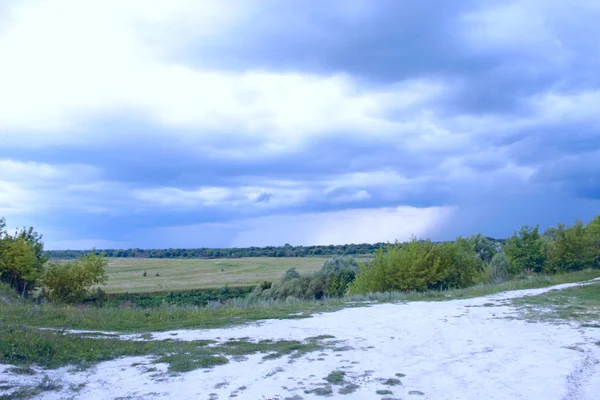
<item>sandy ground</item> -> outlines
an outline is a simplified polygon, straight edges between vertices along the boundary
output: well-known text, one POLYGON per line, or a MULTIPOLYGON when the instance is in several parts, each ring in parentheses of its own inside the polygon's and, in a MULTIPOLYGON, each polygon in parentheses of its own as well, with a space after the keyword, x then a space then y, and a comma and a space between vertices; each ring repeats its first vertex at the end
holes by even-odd
MULTIPOLYGON (((14 376, 6 372, 7 366, 0 366, 0 382, 37 383, 43 374, 64 384, 62 392, 45 392, 39 399, 114 399, 118 398, 141 399, 165 398, 174 399, 291 399, 295 400, 321 398, 318 394, 304 392, 325 386, 324 377, 334 370, 346 371, 346 380, 359 386, 352 394, 339 394, 340 386, 332 385, 332 398, 351 399, 586 399, 600 399, 600 328, 580 328, 575 325, 534 323, 512 318, 518 314, 505 300, 573 286, 569 284, 542 289, 509 292, 473 299, 442 302, 414 302, 403 304, 383 304, 343 310, 298 320, 270 320, 233 328, 205 330, 187 330, 156 333, 152 339, 176 338, 180 340, 213 339, 223 340, 246 337, 254 339, 300 339, 320 335, 332 335, 346 347, 345 351, 327 350, 309 354, 294 360, 287 358, 263 361, 261 355, 253 355, 242 361, 231 360, 228 365, 171 376, 164 364, 152 364, 151 357, 130 357, 103 363, 87 371, 75 371, 69 368, 42 372, 32 377, 14 376), (385 385, 385 379, 400 378, 401 385, 385 385), (72 389, 84 383, 78 392, 72 389), (147 370, 156 366, 156 372, 147 370)), ((135 335, 123 338, 136 339, 135 335)))

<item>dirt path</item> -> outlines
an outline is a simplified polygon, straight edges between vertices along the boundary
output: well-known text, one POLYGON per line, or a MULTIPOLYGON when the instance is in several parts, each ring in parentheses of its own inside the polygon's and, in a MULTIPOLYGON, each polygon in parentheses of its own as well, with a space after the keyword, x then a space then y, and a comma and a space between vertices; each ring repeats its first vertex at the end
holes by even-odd
POLYGON ((66 369, 50 371, 49 377, 66 382, 62 393, 49 392, 40 397, 48 399, 64 398, 93 399, 137 398, 208 399, 304 399, 321 398, 314 390, 325 394, 331 389, 333 398, 352 399, 560 399, 588 400, 600 399, 600 345, 600 329, 530 322, 507 318, 517 313, 505 300, 573 286, 569 284, 551 288, 511 292, 474 299, 442 302, 413 302, 405 304, 384 304, 358 308, 351 308, 299 320, 271 320, 229 329, 175 331, 155 334, 153 339, 176 338, 181 340, 242 338, 263 339, 303 339, 319 335, 330 335, 341 341, 336 352, 332 349, 306 355, 294 360, 287 358, 263 361, 261 355, 255 355, 209 370, 199 370, 174 376, 169 375, 165 364, 153 364, 148 357, 127 358, 103 363, 88 371, 77 372, 66 369), (323 378, 333 371, 344 371, 343 385, 329 385, 323 378), (79 392, 67 390, 82 383, 86 383, 79 392))

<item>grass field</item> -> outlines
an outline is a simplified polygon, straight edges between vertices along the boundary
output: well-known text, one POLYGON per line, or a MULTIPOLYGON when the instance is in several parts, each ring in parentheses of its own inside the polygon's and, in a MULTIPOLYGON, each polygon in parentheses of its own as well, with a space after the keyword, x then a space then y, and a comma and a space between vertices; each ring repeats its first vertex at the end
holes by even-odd
POLYGON ((106 269, 109 277, 108 283, 103 289, 108 293, 139 293, 173 291, 210 288, 221 288, 227 285, 231 287, 240 286, 253 286, 266 280, 271 281, 278 280, 288 268, 295 267, 300 273, 307 273, 319 270, 328 257, 283 258, 261 257, 252 258, 218 259, 161 259, 139 258, 108 258, 109 263, 106 269), (146 277, 142 276, 146 270, 146 277))

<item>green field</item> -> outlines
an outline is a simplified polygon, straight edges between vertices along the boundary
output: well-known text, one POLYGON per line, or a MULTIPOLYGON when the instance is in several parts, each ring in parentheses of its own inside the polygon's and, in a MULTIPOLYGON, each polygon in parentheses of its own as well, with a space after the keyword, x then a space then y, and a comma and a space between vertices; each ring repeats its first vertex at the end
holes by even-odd
POLYGON ((271 281, 279 279, 288 268, 294 267, 301 273, 313 272, 319 270, 328 257, 283 258, 261 257, 252 258, 218 259, 182 259, 122 258, 107 258, 109 263, 106 269, 109 277, 107 285, 103 289, 108 293, 137 293, 175 291, 209 288, 221 288, 227 285, 231 287, 255 285, 266 280, 271 281), (146 277, 142 276, 146 270, 146 277))

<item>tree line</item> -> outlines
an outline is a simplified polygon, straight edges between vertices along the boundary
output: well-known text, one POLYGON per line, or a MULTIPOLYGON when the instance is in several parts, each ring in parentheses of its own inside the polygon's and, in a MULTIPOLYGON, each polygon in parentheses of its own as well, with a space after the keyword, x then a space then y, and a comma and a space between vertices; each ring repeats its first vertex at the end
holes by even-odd
MULTIPOLYGON (((108 257, 166 258, 231 258, 254 257, 300 257, 323 256, 346 256, 369 255, 373 254, 379 249, 385 247, 385 243, 380 242, 372 244, 320 245, 310 246, 294 246, 287 244, 283 246, 252 247, 242 248, 202 248, 184 249, 180 248, 160 249, 108 249, 98 250, 96 254, 103 253, 108 257)), ((87 254, 90 250, 53 250, 44 252, 51 259, 75 259, 87 254)), ((495 243, 502 243, 503 239, 486 238, 495 243)))

